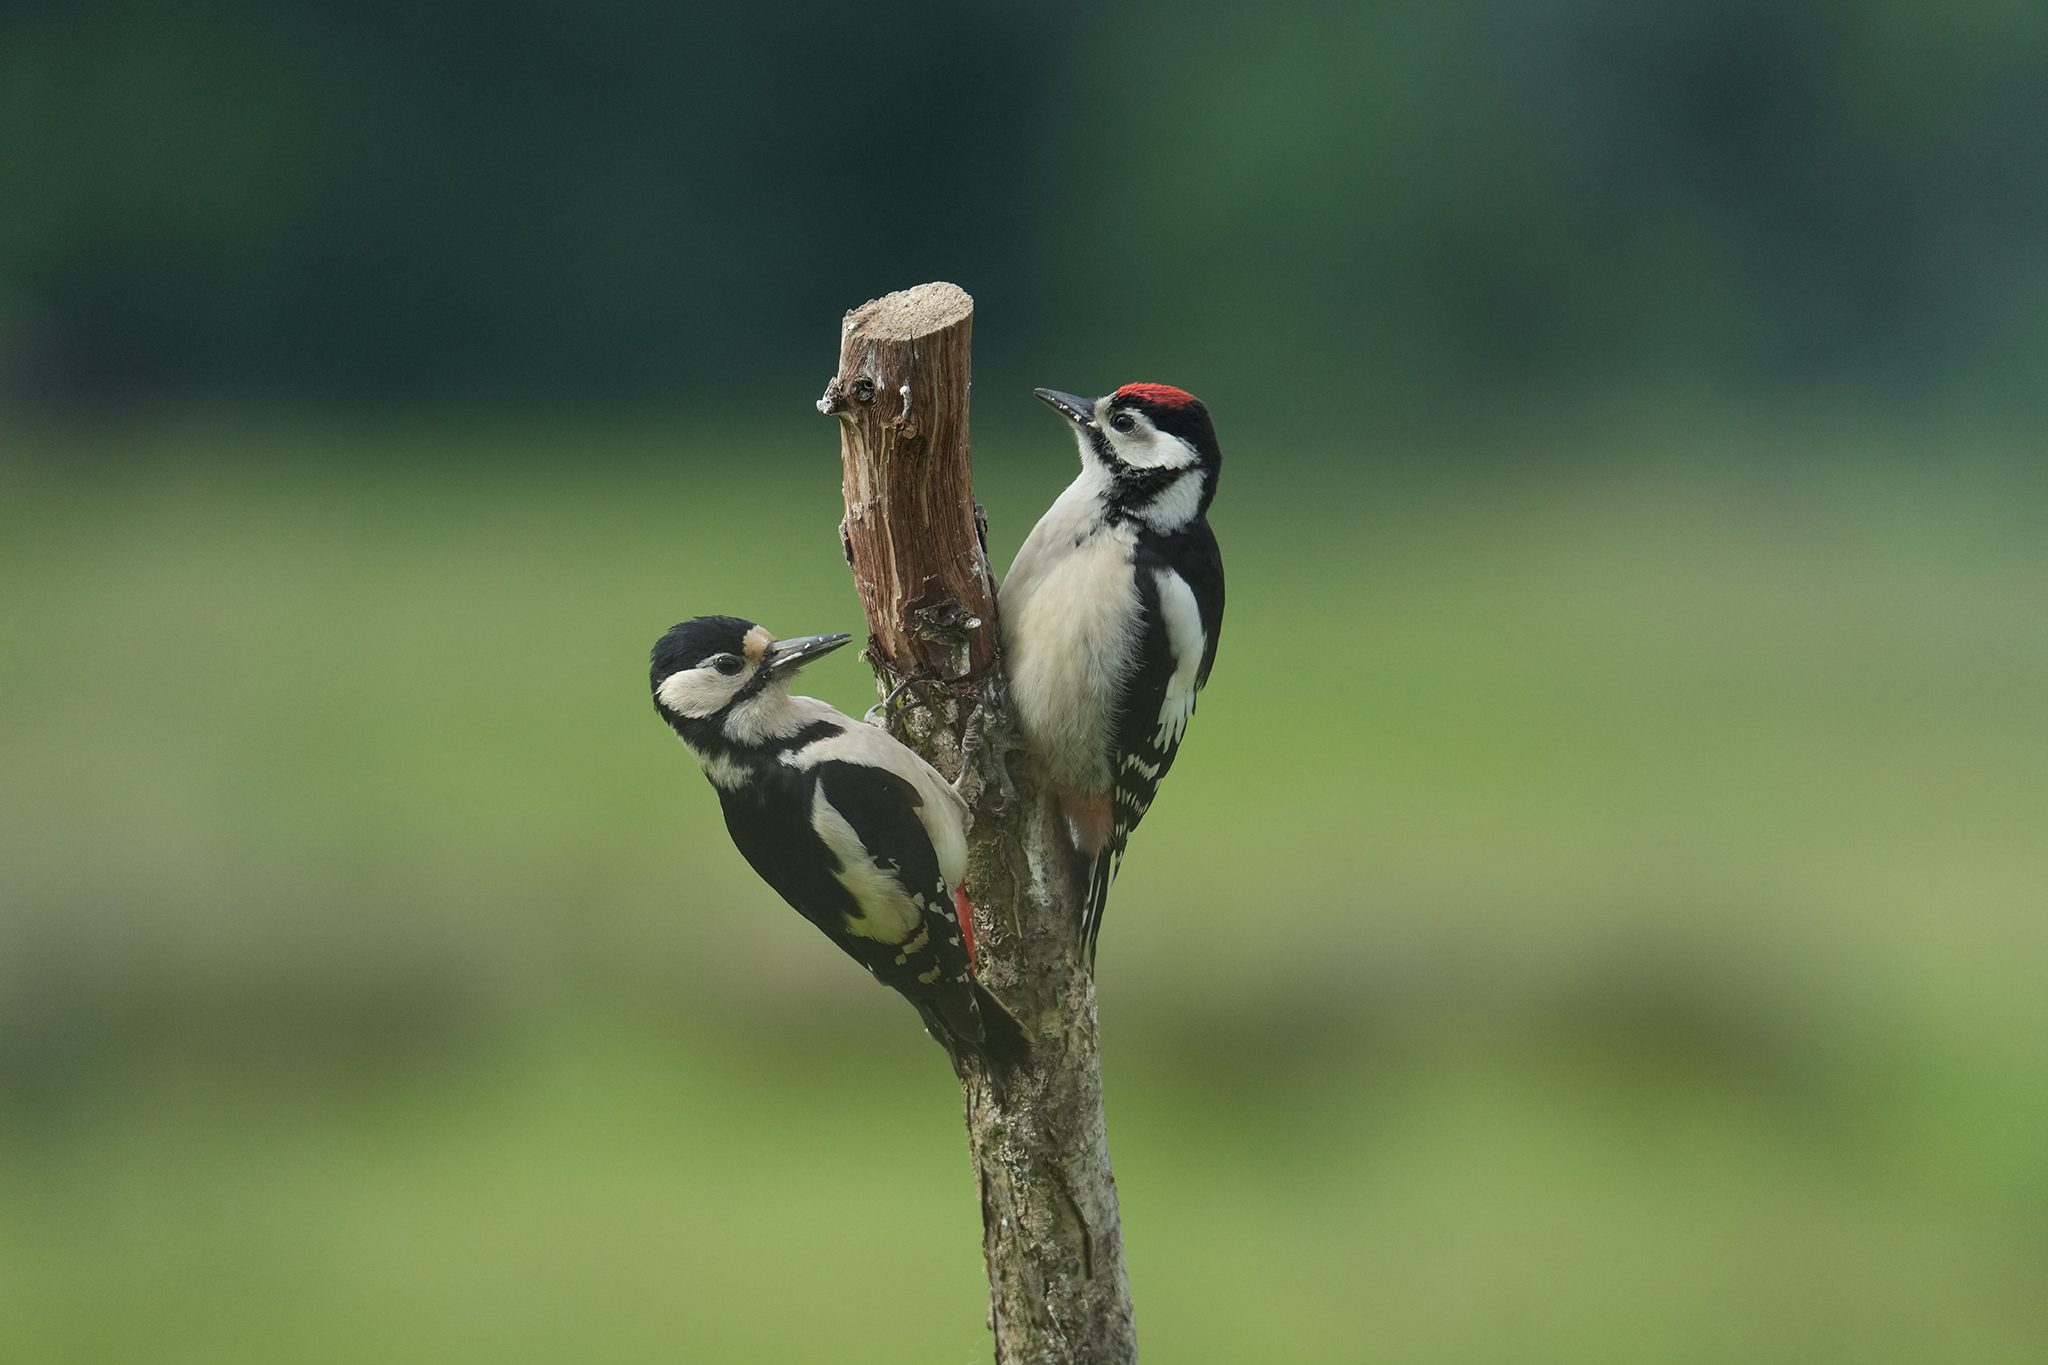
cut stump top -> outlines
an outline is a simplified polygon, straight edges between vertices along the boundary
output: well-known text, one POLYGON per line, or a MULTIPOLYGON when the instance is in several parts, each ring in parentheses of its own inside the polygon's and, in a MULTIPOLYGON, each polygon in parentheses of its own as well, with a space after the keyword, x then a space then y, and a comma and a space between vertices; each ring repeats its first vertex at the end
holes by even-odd
POLYGON ((843 324, 843 334, 857 333, 878 339, 912 340, 950 327, 971 315, 974 306, 970 295, 958 286, 947 282, 933 282, 888 294, 847 312, 843 324))

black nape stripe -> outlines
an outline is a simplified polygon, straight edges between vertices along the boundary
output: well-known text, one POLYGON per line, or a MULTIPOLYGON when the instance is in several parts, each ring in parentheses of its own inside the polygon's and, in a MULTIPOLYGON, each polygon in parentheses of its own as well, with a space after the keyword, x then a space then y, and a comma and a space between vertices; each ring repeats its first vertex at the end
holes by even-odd
POLYGON ((742 746, 727 737, 723 729, 723 717, 729 707, 708 717, 679 718, 663 710, 663 715, 672 727, 692 748, 705 755, 744 768, 764 767, 779 761, 780 757, 839 732, 840 727, 829 721, 813 722, 786 736, 771 737, 756 745, 742 746))

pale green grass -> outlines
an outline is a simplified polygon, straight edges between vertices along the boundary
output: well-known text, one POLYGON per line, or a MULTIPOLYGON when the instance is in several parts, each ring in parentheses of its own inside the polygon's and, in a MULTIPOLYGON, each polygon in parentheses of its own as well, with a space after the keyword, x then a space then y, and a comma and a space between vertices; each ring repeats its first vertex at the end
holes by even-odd
MULTIPOLYGON (((1654 447, 1517 472, 1236 459, 1216 516, 1232 574, 1225 652, 1185 754, 1119 883, 1102 954, 1108 1085, 1142 1340, 1165 1361, 2020 1361, 2040 1358, 2048 1129, 2048 714, 2048 500, 2036 475, 1986 463, 1925 471, 1849 449, 1806 463, 1762 443, 1724 459, 1654 447)), ((683 614, 740 610, 784 632, 852 628, 859 610, 837 556, 831 447, 668 431, 411 429, 15 437, 0 482, 0 1358, 29 1361, 962 1361, 984 1358, 972 1194, 942 1061, 908 1016, 764 893, 724 843, 711 796, 646 706, 645 646, 683 614)), ((991 437, 980 450, 999 561, 1068 472, 1056 447, 991 437)), ((852 709, 873 695, 857 659, 816 668, 812 690, 852 709)))

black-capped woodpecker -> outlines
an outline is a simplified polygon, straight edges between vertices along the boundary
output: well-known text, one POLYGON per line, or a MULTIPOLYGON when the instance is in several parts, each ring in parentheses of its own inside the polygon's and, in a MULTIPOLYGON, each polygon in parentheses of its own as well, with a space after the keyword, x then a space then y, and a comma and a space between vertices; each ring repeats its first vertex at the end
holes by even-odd
POLYGON ((879 980, 907 997, 958 1068, 967 1051, 1006 1067, 1022 1059, 1027 1045, 1015 1019, 973 979, 972 919, 961 884, 966 870, 965 803, 937 771, 896 739, 813 698, 789 695, 790 682, 801 666, 849 642, 845 634, 778 639, 751 620, 707 615, 674 626, 652 650, 650 681, 656 710, 688 748, 718 793, 729 834, 748 863, 782 898, 879 980))
POLYGON ((1089 880, 1079 933, 1092 963, 1108 890, 1128 842, 1174 760, 1216 655, 1224 602, 1221 553, 1206 518, 1220 475, 1220 450, 1209 412, 1195 396, 1172 386, 1135 382, 1094 400, 1043 388, 1035 394, 1071 423, 1078 440, 1082 471, 1031 531, 1001 585, 999 601, 1012 700, 1026 745, 1054 789, 1089 880))

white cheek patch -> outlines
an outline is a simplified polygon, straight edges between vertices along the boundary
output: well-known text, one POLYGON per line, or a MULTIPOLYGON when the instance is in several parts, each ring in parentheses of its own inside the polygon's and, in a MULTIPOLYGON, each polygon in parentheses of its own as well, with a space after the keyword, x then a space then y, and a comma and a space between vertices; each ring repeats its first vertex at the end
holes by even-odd
POLYGON ((743 676, 728 678, 708 668, 698 668, 678 672, 663 680, 656 692, 657 697, 666 708, 680 716, 701 717, 715 712, 727 702, 743 681, 743 676))
POLYGON ((1111 433, 1111 440, 1119 460, 1128 465, 1140 468, 1192 468, 1199 458, 1193 448, 1180 438, 1169 435, 1141 421, 1137 428, 1128 433, 1111 433))

